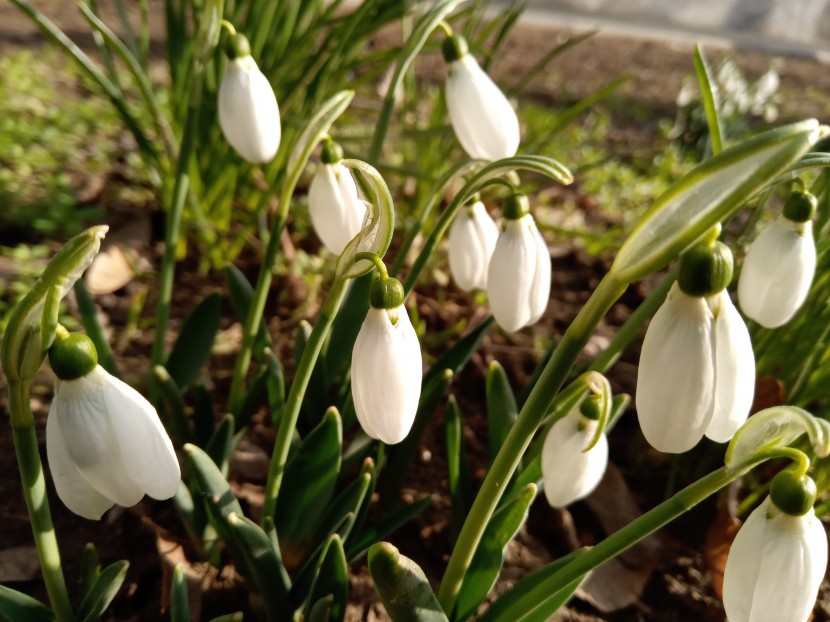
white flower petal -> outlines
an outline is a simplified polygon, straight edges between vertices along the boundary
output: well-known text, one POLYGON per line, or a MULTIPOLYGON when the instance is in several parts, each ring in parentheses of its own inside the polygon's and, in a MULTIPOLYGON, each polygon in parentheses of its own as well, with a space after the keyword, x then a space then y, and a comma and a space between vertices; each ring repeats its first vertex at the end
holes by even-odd
POLYGON ((356 415, 365 432, 370 436, 389 444, 399 443, 407 436, 413 424, 420 396, 422 373, 422 363, 420 347, 417 337, 404 307, 388 310, 370 308, 355 342, 352 360, 352 389, 356 415), (396 319, 394 323, 390 320, 390 316, 396 319))
POLYGON ((91 520, 99 520, 104 513, 113 506, 115 502, 99 493, 85 480, 76 467, 65 445, 57 415, 51 412, 47 420, 46 431, 46 442, 48 462, 57 493, 62 502, 74 513, 91 520))
POLYGON ((803 622, 809 618, 827 565, 827 538, 820 522, 811 509, 805 516, 791 516, 777 510, 768 499, 749 516, 738 533, 730 549, 725 569, 723 595, 726 612, 730 622, 803 622))
POLYGON ((457 286, 464 291, 475 289, 486 289, 488 268, 498 237, 498 228, 481 201, 476 201, 471 205, 461 209, 454 220, 450 230, 448 242, 450 271, 457 286))
POLYGON ((546 243, 535 223, 531 220, 531 228, 537 248, 536 259, 536 264, 533 283, 531 287, 529 299, 531 311, 531 315, 527 325, 531 325, 537 322, 542 316, 547 306, 550 295, 551 281, 551 260, 549 251, 546 243))
POLYGON ((753 402, 755 390, 755 361, 749 332, 742 318, 729 297, 725 289, 718 296, 715 324, 715 334, 716 380, 714 413, 705 434, 708 438, 721 443, 729 441, 737 430, 747 419, 753 402))
POLYGON ((451 123, 460 143, 470 157, 488 160, 495 160, 513 156, 518 148, 520 137, 518 118, 510 103, 498 87, 480 67, 472 55, 466 53, 462 58, 449 64, 446 85, 446 100, 451 123))
POLYGON ((608 459, 608 444, 606 436, 602 435, 595 446, 588 452, 583 451, 590 442, 595 432, 596 424, 586 426, 583 430, 579 430, 579 418, 567 416, 554 424, 546 436, 541 455, 544 492, 550 505, 559 508, 564 507, 589 495, 598 485, 606 470, 608 459))
POLYGON ((159 419, 157 412, 147 400, 133 388, 115 377, 110 377, 109 387, 105 394, 105 400, 113 421, 113 427, 125 469, 133 481, 148 495, 156 499, 167 499, 175 496, 181 477, 179 464, 171 441, 159 419))
POLYGON ((682 453, 694 447, 702 437, 710 422, 714 407, 715 373, 713 317, 704 299, 688 296, 675 284, 664 303, 654 316, 647 330, 640 357, 636 396, 637 413, 644 436, 654 448, 666 453, 682 453))
POLYGON ((355 183, 348 168, 339 164, 324 164, 319 167, 309 187, 309 212, 315 232, 329 251, 338 256, 345 247, 361 230, 366 210, 364 202, 359 199, 355 183))
POLYGON ((246 160, 253 163, 264 163, 272 160, 278 149, 281 137, 280 113, 275 95, 269 82, 259 69, 252 57, 246 56, 229 61, 226 72, 219 89, 218 98, 218 113, 220 126, 226 138, 233 148, 246 160))
MULTIPOLYGON (((181 472, 170 440, 151 405, 139 393, 98 366, 91 372, 78 380, 57 381, 47 429, 51 429, 51 447, 55 449, 60 473, 55 479, 63 478, 62 486, 71 484, 72 471, 67 468, 67 460, 87 484, 103 497, 125 507, 135 505, 146 494, 161 499, 173 497, 178 487, 181 472)), ((104 503, 99 500, 96 509, 104 503)))
POLYGON ((487 290, 490 306, 496 320, 503 329, 511 332, 519 330, 530 322, 532 315, 530 296, 537 268, 538 243, 527 223, 532 222, 531 216, 527 215, 520 219, 504 221, 502 232, 498 240, 489 265, 487 284, 487 290))
POLYGON ((76 380, 56 381, 55 394, 49 416, 55 416, 56 431, 60 431, 69 454, 76 467, 85 480, 100 493, 120 505, 129 507, 139 502, 144 495, 142 488, 135 483, 124 466, 110 415, 107 411, 105 396, 109 375, 98 367, 85 376, 76 380))
POLYGON ((767 328, 775 328, 788 322, 801 306, 808 295, 816 267, 816 251, 811 222, 803 223, 800 232, 795 224, 781 216, 768 226, 751 245, 745 257, 738 284, 738 296, 741 308, 746 315, 767 328))

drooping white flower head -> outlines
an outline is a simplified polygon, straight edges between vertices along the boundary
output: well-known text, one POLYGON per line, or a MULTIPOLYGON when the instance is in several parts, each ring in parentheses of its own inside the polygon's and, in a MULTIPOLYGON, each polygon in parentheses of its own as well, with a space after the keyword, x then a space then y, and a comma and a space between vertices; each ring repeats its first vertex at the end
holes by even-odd
MULTIPOLYGON (((680 282, 674 284, 666 300, 654 316, 647 330, 640 356, 636 397, 637 413, 644 436, 654 448, 666 453, 682 453, 694 447, 704 435, 717 442, 727 442, 746 419, 753 401, 755 382, 755 362, 748 330, 723 287, 732 276, 730 252, 728 270, 720 276, 719 292, 709 295, 695 289, 693 282, 686 287, 694 294, 684 293, 684 270, 682 261, 680 282)), ((717 252, 729 253, 728 248, 716 243, 717 252)), ((709 277, 703 275, 702 280, 709 281, 709 277)))
MULTIPOLYGON (((782 214, 766 228, 750 246, 745 257, 738 285, 738 297, 741 308, 745 314, 766 328, 775 328, 787 323, 795 314, 807 298, 816 269, 816 251, 811 222, 813 208, 806 220, 794 220, 782 214)), ((797 196, 803 193, 793 193, 797 196)))
POLYGON ((608 461, 608 442, 604 432, 599 438, 596 444, 590 450, 585 451, 595 436, 598 423, 577 413, 571 413, 558 421, 551 427, 544 441, 541 457, 544 493, 551 507, 562 508, 586 497, 597 487, 605 472, 608 461))
POLYGON ((476 200, 472 203, 462 208, 456 216, 450 229, 448 242, 449 246, 449 261, 450 271, 457 286, 464 291, 476 289, 486 289, 489 263, 495 248, 499 233, 498 228, 480 200, 476 200))
POLYGON ((355 182, 348 168, 342 165, 342 149, 335 143, 329 140, 324 144, 322 162, 309 186, 309 212, 314 230, 327 249, 335 255, 340 255, 348 242, 352 240, 361 230, 366 212, 366 203, 359 198, 355 182))
POLYGON ((50 354, 50 361, 58 377, 46 427, 46 445, 48 461, 57 492, 64 504, 73 512, 88 519, 97 520, 116 503, 128 507, 137 504, 146 494, 157 499, 167 499, 175 495, 180 482, 180 469, 173 446, 152 405, 133 388, 111 375, 96 364, 80 376, 65 380, 75 375, 61 361, 61 353, 55 354, 55 349, 62 346, 60 336, 50 354))
POLYGON ((788 513, 779 508, 771 496, 752 512, 736 536, 729 551, 724 573, 723 596, 725 611, 730 622, 804 622, 809 619, 827 566, 828 552, 827 537, 823 526, 811 506, 802 513, 788 513))
POLYGON ((516 194, 505 202, 500 234, 490 261, 487 280, 487 291, 491 309, 496 320, 503 329, 512 332, 536 323, 545 311, 550 294, 551 278, 551 261, 547 246, 528 210, 527 196, 516 194))
POLYGON ((372 304, 357 336, 353 350, 351 378, 355 412, 362 427, 369 436, 388 444, 400 443, 408 435, 414 421, 420 397, 422 374, 422 360, 419 341, 403 304, 403 288, 396 279, 382 278, 374 284, 371 297, 372 304))
POLYGON ((466 41, 461 37, 452 35, 443 42, 444 57, 447 63, 447 78, 445 87, 446 99, 451 124, 458 139, 464 149, 471 158, 495 160, 515 155, 520 141, 520 130, 517 116, 510 103, 499 88, 481 68, 473 56, 468 53, 466 41))
POLYGON ((228 46, 229 62, 218 92, 218 113, 220 126, 224 135, 233 148, 246 160, 252 163, 266 163, 273 159, 278 149, 281 137, 280 113, 274 91, 250 54, 250 47, 244 35, 238 34, 232 37, 228 46))

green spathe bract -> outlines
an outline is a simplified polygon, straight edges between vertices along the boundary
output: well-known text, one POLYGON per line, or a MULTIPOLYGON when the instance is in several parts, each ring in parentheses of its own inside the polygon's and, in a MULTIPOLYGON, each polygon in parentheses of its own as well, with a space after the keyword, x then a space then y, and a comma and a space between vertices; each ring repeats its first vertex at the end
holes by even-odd
POLYGON ((0 352, 3 370, 9 381, 26 381, 32 378, 42 362, 48 348, 51 344, 57 327, 59 302, 68 292, 90 264, 100 248, 100 244, 108 229, 106 225, 91 228, 69 240, 48 264, 40 278, 26 296, 16 307, 8 323, 0 352))
POLYGON ((664 193, 647 212, 621 248, 611 270, 618 280, 629 283, 638 280, 663 267, 715 225, 735 211, 805 153, 820 135, 821 127, 816 120, 807 120, 763 133, 747 141, 728 149, 699 166, 664 193))

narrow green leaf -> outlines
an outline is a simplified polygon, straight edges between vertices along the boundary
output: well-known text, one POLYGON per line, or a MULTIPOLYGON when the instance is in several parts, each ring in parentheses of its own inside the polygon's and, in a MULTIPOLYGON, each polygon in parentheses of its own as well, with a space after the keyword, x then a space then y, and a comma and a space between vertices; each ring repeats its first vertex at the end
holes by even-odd
POLYGON ((478 622, 548 622, 557 610, 567 603, 586 577, 581 578, 557 591, 545 590, 546 581, 554 575, 582 552, 576 551, 549 564, 520 580, 496 600, 478 620, 478 622))
POLYGON ((737 210, 804 154, 823 131, 816 120, 809 120, 765 132, 731 147, 701 164, 672 186, 655 201, 623 244, 612 266, 610 274, 622 283, 629 283, 645 277, 666 265, 714 226, 737 210))
POLYGON ((472 503, 473 495, 472 479, 463 438, 463 425, 460 410, 454 396, 450 395, 445 410, 446 438, 449 488, 451 501, 451 525, 452 541, 454 541, 460 531, 472 503))
POLYGON ((310 589, 307 601, 306 610, 310 612, 313 608, 313 604, 329 595, 333 597, 330 605, 328 618, 329 622, 342 622, 345 616, 348 599, 349 570, 342 542, 339 536, 335 534, 328 541, 322 553, 318 568, 310 589))
POLYGON ((207 445, 214 431, 214 410, 212 398, 205 386, 200 383, 191 387, 189 392, 193 405, 193 416, 192 414, 194 437, 194 443, 202 448, 207 445))
POLYGON ((2 585, 0 585, 0 618, 5 622, 55 622, 55 616, 49 608, 35 599, 29 596, 2 585))
POLYGON ((168 358, 165 366, 177 385, 184 390, 195 382, 201 370, 207 362, 219 327, 221 316, 221 297, 217 292, 206 297, 200 304, 195 307, 186 320, 168 358))
POLYGON ((694 63, 696 75, 701 94, 703 106, 706 118, 713 155, 717 155, 723 151, 723 141, 720 121, 718 115, 718 88, 708 64, 699 45, 697 45, 694 54, 694 63))
POLYGON ((358 537, 352 540, 347 547, 347 559, 353 560, 360 555, 373 544, 392 533, 408 522, 413 519, 432 503, 432 496, 426 496, 415 502, 388 514, 372 526, 361 531, 358 537))
POLYGON ((492 361, 489 367, 486 382, 486 393, 490 459, 491 464, 498 453, 518 414, 518 409, 515 397, 504 369, 497 361, 492 361))
POLYGON ((465 620, 473 614, 492 588, 498 578, 503 562, 506 548, 526 519, 529 507, 536 495, 536 484, 529 484, 512 499, 495 512, 488 523, 469 568, 466 573, 456 603, 456 615, 453 620, 465 620))
POLYGON ((334 602, 334 596, 330 594, 318 600, 312 605, 310 612, 304 619, 308 622, 328 622, 330 618, 330 612, 334 602))
POLYGON ((425 384, 422 390, 414 421, 411 429, 404 441, 388 448, 388 455, 385 467, 381 473, 379 488, 382 507, 387 508, 392 507, 398 500, 400 491, 413 460, 417 453, 421 438, 429 423, 433 414, 443 400, 444 394, 452 382, 453 374, 451 370, 447 369, 440 375, 434 376, 430 382, 425 384))
POLYGON ((98 362, 107 372, 116 377, 120 376, 109 342, 100 323, 94 300, 87 289, 83 279, 78 279, 73 286, 82 323, 87 334, 94 343, 98 356, 98 362))
POLYGON ((76 617, 79 622, 97 622, 118 592, 126 576, 129 565, 128 561, 122 560, 111 565, 103 570, 93 586, 82 601, 76 617))
POLYGON ((373 545, 369 551, 368 564, 377 591, 388 613, 394 622, 448 622, 447 618, 438 602, 422 569, 410 559, 401 555, 398 549, 390 544, 384 542, 373 545))
POLYGON ((220 536, 227 543, 230 539, 230 533, 227 526, 227 518, 232 513, 242 515, 242 509, 221 471, 206 452, 192 444, 185 444, 183 448, 189 477, 194 479, 198 489, 205 501, 210 517, 220 536))
POLYGON ((263 601, 269 620, 291 619, 291 613, 294 609, 290 601, 289 594, 284 588, 284 581, 288 578, 279 556, 267 534, 255 523, 240 514, 232 512, 227 517, 230 534, 237 546, 245 557, 250 573, 249 577, 263 601))
POLYGON ((190 442, 193 434, 190 422, 185 411, 185 404, 181 389, 164 367, 157 364, 153 369, 152 380, 158 388, 165 400, 165 404, 157 404, 160 417, 165 427, 179 443, 190 442))
POLYGON ((82 556, 81 565, 80 595, 81 601, 85 598, 100 576, 100 567, 98 555, 95 546, 91 543, 86 543, 82 556))
POLYGON ((440 22, 460 4, 462 0, 440 0, 421 16, 413 28, 402 49, 396 63, 378 119, 375 125, 375 130, 369 152, 369 160, 374 163, 378 161, 392 115, 397 93, 401 87, 407 71, 440 22))
POLYGON ((326 413, 320 424, 304 439, 286 465, 285 474, 278 498, 278 506, 285 509, 274 518, 284 551, 294 551, 302 549, 329 501, 334 490, 340 466, 342 443, 342 430, 341 421, 336 409, 331 408, 326 413))
POLYGON ((190 611, 188 595, 188 588, 183 565, 180 563, 174 567, 172 579, 170 600, 171 622, 190 622, 190 611))
POLYGON ((425 387, 437 376, 441 374, 446 370, 450 370, 457 376, 463 369, 476 351, 494 323, 494 318, 488 315, 483 321, 470 331, 449 349, 439 356, 424 376, 423 383, 425 387))
POLYGON ((215 464, 219 467, 220 472, 227 477, 230 460, 234 447, 234 437, 235 429, 233 416, 230 414, 226 414, 214 431, 205 449, 207 453, 215 464))
POLYGON ((235 613, 223 615, 212 619, 211 618, 210 622, 243 622, 244 616, 242 612, 235 612, 235 613))
POLYGON ((344 516, 351 512, 356 516, 367 497, 375 471, 374 461, 370 458, 366 458, 357 478, 353 481, 333 500, 327 505, 320 521, 311 540, 313 546, 322 541, 325 537, 334 532, 337 525, 342 522, 344 516))
MULTIPOLYGON (((253 287, 243 273, 233 264, 228 264, 225 273, 230 301, 236 317, 243 325, 246 321, 254 293, 253 287)), ((259 354, 264 348, 270 346, 270 339, 263 323, 261 322, 257 331, 257 335, 254 341, 253 348, 256 358, 260 359, 259 354)))
POLYGON ((264 356, 268 372, 266 379, 266 384, 270 414, 275 427, 278 427, 285 405, 285 399, 286 395, 285 386, 285 380, 281 363, 270 349, 266 348, 264 356))

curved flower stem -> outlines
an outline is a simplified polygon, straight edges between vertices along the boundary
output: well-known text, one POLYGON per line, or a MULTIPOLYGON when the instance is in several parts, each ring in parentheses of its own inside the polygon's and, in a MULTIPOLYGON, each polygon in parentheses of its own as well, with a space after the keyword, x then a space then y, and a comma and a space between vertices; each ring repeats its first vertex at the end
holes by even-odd
POLYGON ((43 467, 41 462, 33 418, 30 407, 29 384, 21 382, 10 382, 9 387, 10 398, 9 405, 15 449, 26 503, 42 573, 53 612, 58 622, 71 622, 73 618, 72 610, 63 574, 58 546, 48 503, 43 467))
POLYGON ((354 258, 355 262, 362 260, 367 260, 372 262, 378 271, 379 277, 382 279, 388 279, 388 272, 384 263, 380 257, 374 253, 368 252, 358 252, 354 258))
POLYGON ((452 553, 438 593, 438 599, 447 614, 452 612, 463 579, 486 527, 519 462, 579 355, 601 319, 625 290, 627 285, 619 282, 610 272, 603 279, 567 330, 526 401, 505 440, 485 479, 461 530, 452 553))
POLYGON ((328 334, 336 314, 344 297, 347 282, 347 278, 338 278, 334 282, 306 344, 288 395, 280 423, 270 464, 264 497, 263 520, 268 517, 273 518, 276 508, 278 495, 292 439, 307 386, 322 346, 328 334))
POLYGON ((793 460, 799 469, 809 467, 809 458, 802 452, 789 446, 758 451, 736 468, 722 467, 693 483, 589 549, 585 550, 558 571, 522 596, 521 602, 527 606, 526 612, 511 608, 511 617, 531 611, 543 600, 577 580, 603 563, 615 557, 633 545, 687 511, 709 496, 717 492, 761 463, 771 459, 784 458, 793 460))
POLYGON ((150 367, 163 364, 165 357, 165 340, 170 311, 176 260, 176 250, 179 238, 181 220, 190 182, 190 164, 198 126, 203 86, 203 65, 196 59, 193 70, 193 82, 184 130, 178 155, 171 205, 168 210, 166 219, 165 246, 160 273, 159 290, 156 317, 155 334, 150 367))

